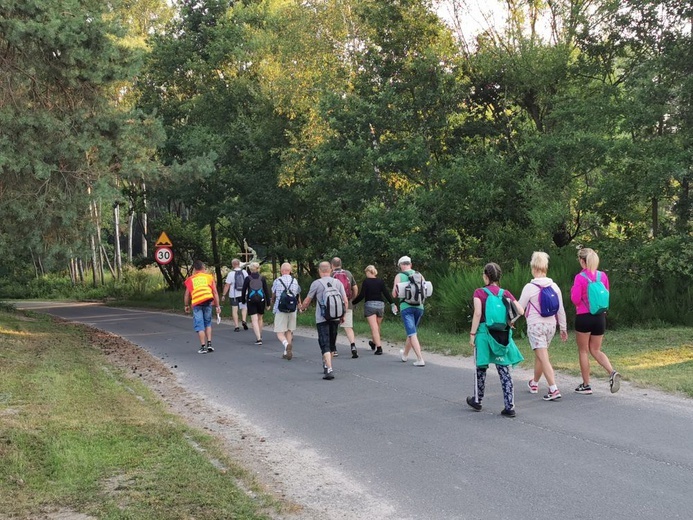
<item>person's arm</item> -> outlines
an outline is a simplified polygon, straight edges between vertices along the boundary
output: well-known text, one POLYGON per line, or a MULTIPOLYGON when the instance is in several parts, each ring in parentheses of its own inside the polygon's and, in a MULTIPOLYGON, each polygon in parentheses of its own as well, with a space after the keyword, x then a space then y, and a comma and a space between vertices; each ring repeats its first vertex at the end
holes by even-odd
MULTIPOLYGON (((360 301, 364 299, 365 294, 365 290, 359 293, 356 297, 352 299, 352 304, 355 305, 359 303, 360 301)), ((362 283, 361 287, 363 289, 368 280, 368 278, 366 278, 362 283)), ((354 293, 353 292, 353 287, 352 289, 352 295, 356 294, 354 293)), ((354 287, 358 287, 355 284, 354 287)))
POLYGON ((213 279, 211 285, 211 286, 213 294, 213 298, 214 304, 216 308, 217 314, 219 314, 221 310, 220 305, 220 301, 218 292, 215 281, 213 279))
POLYGON ((473 348, 475 345, 476 335, 478 331, 480 323, 482 311, 482 307, 481 300, 475 296, 473 300, 474 306, 474 310, 471 328, 470 331, 470 344, 473 348))
POLYGON ((189 312, 190 308, 190 292, 187 286, 185 291, 184 298, 184 309, 186 313, 189 312))
POLYGON ((240 299, 241 297, 241 303, 246 304, 246 299, 249 288, 249 275, 244 278, 243 288, 242 286, 241 294, 240 299))
POLYGON ((562 341, 567 341, 568 336, 567 331, 567 322, 565 309, 564 307, 562 293, 558 285, 554 283, 553 287, 559 299, 559 309, 556 315, 556 319, 559 326, 560 336, 562 341))
POLYGON ((505 293, 506 296, 515 303, 515 306, 519 314, 520 315, 524 315, 525 310, 524 306, 521 305, 514 296, 513 294, 506 290, 505 293))
POLYGON ((577 307, 579 306, 582 300, 582 290, 585 281, 583 275, 579 274, 575 277, 573 285, 571 288, 571 300, 573 304, 577 307))
POLYGON ((221 300, 224 300, 226 296, 230 289, 230 285, 229 283, 225 283, 223 289, 221 300))
MULTIPOLYGON (((267 282, 266 278, 263 275, 262 279, 263 287, 263 291, 265 295, 269 295, 270 293, 268 289, 267 282)), ((268 309, 270 306, 270 301, 273 300, 274 295, 273 294, 272 298, 266 298, 266 302, 265 304, 268 309)))
POLYGON ((352 274, 350 282, 352 283, 351 289, 352 301, 359 295, 359 288, 352 274))
POLYGON ((392 290, 392 297, 395 298, 399 298, 398 289, 399 274, 395 276, 395 277, 392 290))
POLYGON ((278 283, 278 279, 273 282, 271 290, 270 307, 274 307, 275 302, 276 298, 276 294, 275 290, 278 283))
POLYGON ((388 292, 384 282, 382 282, 381 287, 381 292, 384 297, 388 303, 390 303, 391 306, 395 304, 394 300, 391 294, 388 292))

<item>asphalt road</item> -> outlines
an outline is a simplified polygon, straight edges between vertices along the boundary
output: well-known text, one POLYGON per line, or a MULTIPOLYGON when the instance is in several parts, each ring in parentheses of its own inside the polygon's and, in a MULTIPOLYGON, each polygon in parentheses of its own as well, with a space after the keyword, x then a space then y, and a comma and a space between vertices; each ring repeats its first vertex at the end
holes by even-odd
MULTIPOLYGON (((266 435, 269 442, 283 443, 310 455, 313 462, 354 485, 349 500, 371 504, 371 509, 355 507, 340 516, 344 518, 435 519, 693 519, 693 402, 624 383, 619 393, 611 395, 605 380, 593 381, 594 395, 588 396, 573 394, 575 380, 559 374, 563 399, 550 403, 526 391, 526 371, 515 371, 517 418, 511 419, 498 415, 503 406, 498 379, 492 366, 489 370, 483 412, 469 410, 464 398, 472 392, 473 374, 469 360, 427 355, 427 365, 421 369, 399 361, 396 348, 388 348, 384 356, 373 356, 368 346, 355 361, 343 345, 335 362, 335 381, 323 381, 320 352, 315 339, 296 336, 293 361, 281 360, 281 347, 270 330, 265 330, 263 347, 255 346, 252 331, 235 333, 227 322, 215 327, 214 354, 199 355, 190 317, 89 305, 50 304, 36 309, 120 335, 167 362, 187 387, 242 415, 266 435)), ((317 484, 312 499, 328 504, 338 499, 339 491, 317 484)), ((325 518, 334 517, 329 506, 325 505, 325 518)), ((319 473, 312 476, 316 481, 326 477, 319 473)))

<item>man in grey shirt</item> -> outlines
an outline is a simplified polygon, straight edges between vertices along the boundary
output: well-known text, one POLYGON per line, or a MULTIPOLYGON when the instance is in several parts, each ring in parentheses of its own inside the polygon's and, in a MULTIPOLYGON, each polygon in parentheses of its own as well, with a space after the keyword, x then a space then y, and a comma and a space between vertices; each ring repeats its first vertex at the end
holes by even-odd
POLYGON ((330 380, 334 379, 332 364, 332 356, 331 351, 336 349, 336 341, 339 324, 345 318, 330 320, 326 320, 323 314, 323 307, 325 304, 325 295, 328 287, 336 289, 340 294, 345 310, 348 309, 348 301, 344 287, 341 282, 331 277, 331 263, 324 261, 319 264, 319 278, 312 282, 308 294, 301 304, 300 309, 303 313, 308 307, 314 298, 316 301, 316 310, 315 317, 318 336, 318 340, 323 359, 324 374, 323 379, 330 380))

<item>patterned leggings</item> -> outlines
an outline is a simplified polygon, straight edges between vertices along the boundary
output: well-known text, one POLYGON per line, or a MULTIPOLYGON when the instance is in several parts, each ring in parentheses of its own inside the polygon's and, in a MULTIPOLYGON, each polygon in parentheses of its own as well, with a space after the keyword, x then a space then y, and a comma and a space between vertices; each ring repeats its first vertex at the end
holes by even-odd
MULTIPOLYGON (((497 370, 499 375, 502 388, 504 402, 506 410, 514 408, 514 402, 513 383, 509 366, 504 366, 496 365, 497 370)), ((487 368, 476 368, 476 380, 475 399, 477 403, 481 403, 484 396, 487 368)))

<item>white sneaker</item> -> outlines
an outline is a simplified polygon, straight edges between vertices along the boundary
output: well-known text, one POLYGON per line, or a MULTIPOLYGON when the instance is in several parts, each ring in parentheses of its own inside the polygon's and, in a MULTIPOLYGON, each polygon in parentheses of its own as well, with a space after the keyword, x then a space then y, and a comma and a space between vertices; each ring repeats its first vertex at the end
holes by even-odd
POLYGON ((413 363, 414 366, 421 367, 425 366, 425 362, 422 360, 420 361, 418 360, 413 363))
POLYGON ((406 355, 405 357, 404 350, 405 349, 400 349, 400 355, 401 361, 406 363, 408 359, 406 355))

